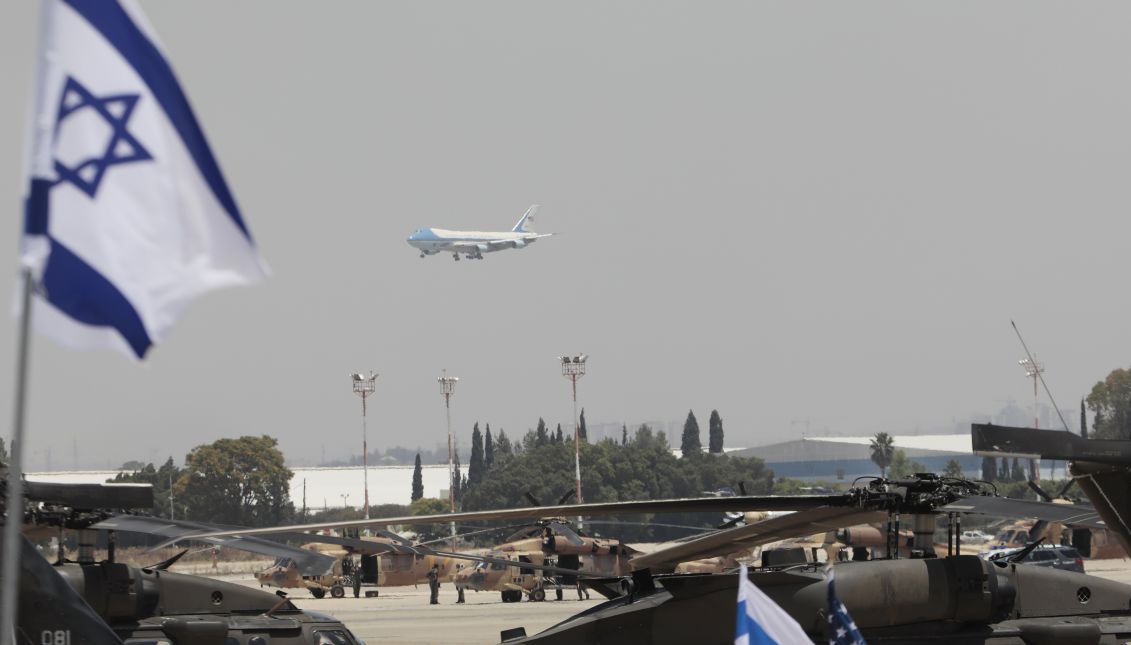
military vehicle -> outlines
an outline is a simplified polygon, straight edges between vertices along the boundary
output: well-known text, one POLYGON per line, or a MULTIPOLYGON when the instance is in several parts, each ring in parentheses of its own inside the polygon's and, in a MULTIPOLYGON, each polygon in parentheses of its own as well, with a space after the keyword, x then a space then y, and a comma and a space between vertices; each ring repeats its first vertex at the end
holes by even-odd
POLYGON ((307 588, 315 598, 322 598, 327 591, 335 598, 343 597, 350 588, 359 593, 363 586, 389 587, 427 584, 427 575, 434 564, 441 579, 450 579, 457 569, 457 559, 425 552, 414 547, 412 542, 394 534, 348 538, 325 535, 304 535, 301 539, 313 542, 307 548, 332 557, 334 564, 330 572, 319 575, 312 575, 302 568, 300 563, 290 558, 281 558, 272 566, 256 574, 256 579, 263 585, 285 588, 307 588))
POLYGON ((61 545, 55 565, 47 561, 25 537, 21 546, 17 642, 30 644, 51 643, 81 644, 160 643, 203 645, 245 643, 358 645, 360 641, 337 619, 318 613, 301 611, 285 597, 212 579, 174 573, 168 569, 183 553, 149 567, 132 567, 114 561, 115 533, 108 531, 108 558, 102 562, 94 559, 97 531, 90 528, 113 515, 123 522, 129 515, 118 515, 130 509, 153 507, 151 486, 132 484, 73 485, 26 482, 26 503, 23 514, 25 535, 41 536, 65 530, 78 530, 78 562, 64 561, 61 545))
POLYGON ((512 561, 513 565, 505 565, 501 562, 481 562, 456 572, 452 581, 458 586, 476 591, 499 591, 503 602, 517 602, 525 594, 531 601, 545 600, 547 588, 574 587, 577 583, 577 576, 572 573, 546 577, 542 569, 527 565, 546 565, 574 571, 580 570, 603 577, 624 575, 630 570, 628 561, 639 552, 617 540, 593 537, 576 530, 563 518, 545 518, 524 527, 508 537, 506 542, 490 549, 487 555, 501 561, 512 561))
MULTIPOLYGON (((769 511, 795 510, 790 514, 714 532, 631 559, 632 575, 584 582, 610 599, 536 635, 526 636, 521 627, 501 632, 505 642, 586 643, 732 643, 737 580, 733 574, 670 574, 679 563, 695 557, 711 557, 794 536, 826 532, 845 525, 885 523, 888 528, 887 559, 834 563, 841 596, 870 643, 919 643, 925 641, 966 644, 1121 643, 1131 639, 1131 586, 1076 573, 1009 562, 990 563, 968 555, 935 556, 933 541, 937 513, 948 516, 948 553, 958 553, 961 543, 961 513, 1020 518, 1031 517, 1092 527, 1104 527, 1096 513, 1075 507, 997 497, 989 484, 919 474, 903 480, 870 479, 840 494, 797 496, 745 496, 589 504, 439 515, 433 521, 502 520, 533 516, 620 515, 629 513, 769 511), (911 525, 915 558, 898 559, 897 537, 905 525, 911 525)), ((803 565, 782 570, 754 570, 749 577, 791 613, 818 643, 825 641, 826 579, 823 567, 803 565)), ((422 521, 421 516, 350 522, 345 525, 381 525, 422 521)), ((250 530, 247 535, 325 528, 325 524, 250 530)))

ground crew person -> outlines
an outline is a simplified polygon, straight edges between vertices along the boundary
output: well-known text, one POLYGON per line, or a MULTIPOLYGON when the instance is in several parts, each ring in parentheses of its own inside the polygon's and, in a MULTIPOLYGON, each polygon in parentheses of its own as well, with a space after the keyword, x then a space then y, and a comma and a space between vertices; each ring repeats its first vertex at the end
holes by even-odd
POLYGON ((360 597, 361 581, 361 566, 353 566, 353 575, 352 579, 353 585, 353 593, 355 598, 360 597))
POLYGON ((433 564, 427 575, 431 595, 430 600, 430 604, 438 604, 438 596, 440 585, 438 564, 433 564))

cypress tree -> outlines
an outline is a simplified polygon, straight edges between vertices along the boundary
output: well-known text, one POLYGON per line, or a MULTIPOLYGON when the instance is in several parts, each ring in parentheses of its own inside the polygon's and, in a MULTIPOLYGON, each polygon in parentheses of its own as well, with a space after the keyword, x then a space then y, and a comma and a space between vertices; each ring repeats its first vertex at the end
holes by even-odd
POLYGON ((1087 421, 1085 407, 1085 401, 1082 397, 1080 405, 1080 436, 1086 439, 1088 435, 1087 421))
POLYGON ((462 500, 463 485, 462 487, 463 480, 458 450, 454 451, 453 462, 453 477, 451 482, 451 486, 457 507, 458 508, 462 500))
POLYGON ((624 446, 627 444, 628 437, 627 434, 627 425, 622 423, 622 440, 621 445, 624 446))
POLYGON ((997 465, 996 458, 991 456, 984 456, 982 461, 981 476, 984 481, 991 482, 997 479, 997 465))
POLYGON ((709 453, 723 453, 724 436, 722 422, 721 418, 716 410, 712 410, 709 421, 709 453))
POLYGON ((549 435, 544 421, 540 416, 535 435, 535 447, 540 447, 549 443, 549 435))
POLYGON ((424 493, 422 479, 422 468, 421 457, 419 453, 416 454, 412 483, 411 502, 423 498, 424 493))
POLYGON ((581 411, 578 423, 578 437, 581 443, 587 443, 587 430, 584 407, 581 411))
POLYGON ((485 472, 490 470, 494 462, 495 452, 494 444, 489 424, 486 424, 486 430, 484 444, 484 470, 485 472))
POLYGON ((513 455, 514 453, 512 444, 503 429, 500 429, 495 445, 495 449, 498 455, 513 455))
POLYGON ((700 430, 696 419, 692 411, 690 410, 684 426, 681 443, 681 449, 683 457, 687 457, 691 455, 697 455, 701 451, 700 430))
POLYGON ((556 428, 556 432, 554 436, 554 442, 561 444, 564 443, 564 439, 561 424, 559 423, 556 428))
POLYGON ((479 483, 483 477, 484 465, 483 442, 482 435, 479 429, 478 421, 473 428, 472 444, 467 476, 467 481, 469 486, 473 486, 479 483))

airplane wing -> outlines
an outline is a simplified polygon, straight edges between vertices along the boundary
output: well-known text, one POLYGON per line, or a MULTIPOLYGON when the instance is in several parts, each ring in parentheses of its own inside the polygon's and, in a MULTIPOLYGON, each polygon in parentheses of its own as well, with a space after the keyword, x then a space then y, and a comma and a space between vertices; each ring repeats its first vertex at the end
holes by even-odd
MULTIPOLYGON (((192 522, 141 516, 121 515, 99 522, 89 527, 94 529, 136 532, 166 538, 166 544, 190 540, 212 545, 228 547, 278 558, 285 557, 292 558, 303 575, 326 575, 331 574, 336 558, 306 549, 298 548, 263 538, 236 536, 212 537, 205 534, 219 530, 228 530, 236 528, 192 522)), ((297 536, 282 534, 278 538, 287 539, 297 536)), ((301 538, 310 541, 313 536, 302 535, 301 538)))
POLYGON ((634 570, 649 568, 655 571, 672 571, 678 563, 704 558, 734 553, 789 538, 823 532, 864 523, 884 522, 888 513, 881 511, 863 511, 859 508, 845 507, 824 507, 799 512, 715 532, 646 554, 636 556, 629 562, 634 570))

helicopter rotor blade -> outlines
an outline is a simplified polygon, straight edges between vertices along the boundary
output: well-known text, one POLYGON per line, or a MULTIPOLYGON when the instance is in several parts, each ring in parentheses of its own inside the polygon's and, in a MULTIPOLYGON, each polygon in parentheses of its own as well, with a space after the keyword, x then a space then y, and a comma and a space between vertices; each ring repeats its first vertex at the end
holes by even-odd
POLYGON ((145 567, 146 568, 157 570, 167 570, 180 559, 190 551, 187 548, 182 550, 173 556, 161 562, 145 567))
POLYGON ((1069 489, 1076 483, 1075 479, 1069 479, 1059 490, 1056 495, 1057 498, 1063 498, 1066 494, 1069 489))
POLYGON ((1032 480, 1030 478, 1027 482, 1028 487, 1036 493, 1041 498, 1046 502, 1051 503, 1054 498, 1047 493, 1044 489, 1032 480))
POLYGON ((578 535, 570 525, 559 521, 550 521, 547 524, 556 534, 562 536, 571 544, 575 546, 581 546, 585 544, 584 540, 578 535))

